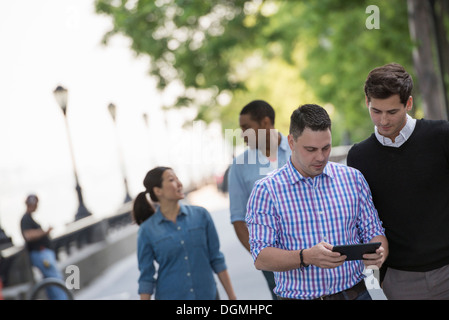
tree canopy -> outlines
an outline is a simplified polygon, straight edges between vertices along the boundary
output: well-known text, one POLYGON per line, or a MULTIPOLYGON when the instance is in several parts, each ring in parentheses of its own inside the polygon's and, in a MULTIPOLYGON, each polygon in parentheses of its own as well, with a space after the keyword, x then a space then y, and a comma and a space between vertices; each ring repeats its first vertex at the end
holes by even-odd
MULTIPOLYGON (((104 36, 104 44, 115 34, 123 34, 131 39, 131 48, 136 54, 150 56, 149 73, 156 78, 158 89, 163 90, 174 84, 180 84, 183 90, 173 107, 192 107, 197 109, 197 118, 208 122, 216 120, 221 122, 224 128, 236 128, 238 124, 238 114, 244 105, 254 99, 265 99, 276 109, 277 128, 282 132, 287 133, 290 114, 298 106, 305 103, 317 103, 323 105, 332 116, 334 144, 348 143, 364 139, 372 130, 372 125, 365 107, 363 85, 369 71, 375 67, 391 62, 399 62, 414 76, 412 53, 415 45, 410 38, 407 2, 402 0, 359 0, 355 1, 325 0, 316 1, 308 0, 212 0, 95 0, 96 12, 111 16, 114 27, 104 36), (366 9, 374 4, 378 9, 378 28, 367 28, 372 14, 366 9)), ((415 101, 419 101, 418 91, 415 91, 415 101)), ((423 114, 418 107, 417 112, 423 114)))

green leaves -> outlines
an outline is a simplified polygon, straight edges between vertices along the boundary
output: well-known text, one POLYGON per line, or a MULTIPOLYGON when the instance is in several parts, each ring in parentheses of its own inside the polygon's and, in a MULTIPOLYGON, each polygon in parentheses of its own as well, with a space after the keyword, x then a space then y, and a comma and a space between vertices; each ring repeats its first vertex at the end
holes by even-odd
POLYGON ((124 34, 132 40, 132 51, 151 57, 150 74, 156 78, 158 89, 163 90, 173 81, 180 80, 185 89, 173 107, 194 106, 198 111, 197 118, 207 121, 220 120, 225 128, 237 128, 238 114, 243 105, 253 99, 266 99, 277 110, 277 122, 281 131, 287 133, 290 113, 302 103, 318 103, 329 106, 333 111, 333 123, 334 144, 339 144, 350 131, 353 141, 364 139, 373 129, 364 104, 363 83, 369 71, 376 66, 395 61, 412 71, 411 46, 408 29, 406 1, 400 0, 359 0, 355 1, 323 0, 318 1, 244 0, 140 0, 130 1, 97 0, 95 4, 98 13, 110 16, 114 23, 113 29, 105 35, 105 44, 113 34, 124 34), (380 10, 381 26, 380 30, 368 30, 364 24, 368 16, 365 12, 367 5, 377 5, 380 10), (224 94, 232 96, 229 104, 223 107, 218 103, 219 97, 224 94))

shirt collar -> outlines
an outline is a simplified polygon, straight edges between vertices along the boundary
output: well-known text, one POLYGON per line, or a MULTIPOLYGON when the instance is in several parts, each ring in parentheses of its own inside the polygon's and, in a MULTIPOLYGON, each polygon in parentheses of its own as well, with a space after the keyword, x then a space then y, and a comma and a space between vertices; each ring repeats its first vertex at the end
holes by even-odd
POLYGON ((375 135, 377 139, 382 145, 387 146, 399 146, 407 140, 411 135, 412 134, 416 124, 416 119, 414 119, 410 116, 407 113, 406 118, 406 124, 401 130, 399 134, 395 139, 395 140, 394 144, 391 139, 383 136, 378 132, 377 126, 375 126, 375 135))
MULTIPOLYGON (((281 139, 280 143, 278 147, 278 151, 282 150, 283 152, 287 151, 290 147, 289 146, 287 137, 283 135, 279 132, 281 139)), ((258 149, 249 149, 249 152, 258 153, 256 154, 260 157, 265 157, 265 155, 258 149)), ((279 157, 279 152, 278 155, 279 157)))
MULTIPOLYGON (((154 217, 155 218, 157 223, 161 223, 165 221, 169 221, 169 220, 165 218, 160 210, 160 206, 157 206, 156 213, 155 211, 154 217)), ((180 205, 180 211, 179 216, 188 214, 188 210, 186 209, 185 205, 181 204, 180 205)))
POLYGON ((280 133, 279 133, 281 137, 281 141, 279 147, 281 149, 285 151, 289 149, 290 148, 289 146, 287 137, 283 135, 280 133))
MULTIPOLYGON (((287 169, 289 173, 289 176, 291 184, 294 184, 298 182, 307 180, 308 178, 304 177, 293 165, 291 161, 291 156, 289 160, 287 163, 287 169)), ((322 173, 316 177, 315 178, 322 176, 327 176, 331 178, 334 178, 333 172, 330 168, 329 162, 328 162, 325 167, 322 173)))

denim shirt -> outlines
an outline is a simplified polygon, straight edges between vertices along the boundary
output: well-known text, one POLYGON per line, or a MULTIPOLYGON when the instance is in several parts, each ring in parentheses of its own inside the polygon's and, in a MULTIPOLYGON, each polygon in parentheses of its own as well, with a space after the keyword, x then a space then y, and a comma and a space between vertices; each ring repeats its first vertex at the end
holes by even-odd
POLYGON ((212 219, 208 211, 201 207, 186 205, 181 205, 180 212, 175 223, 166 219, 158 208, 155 214, 142 223, 138 231, 137 246, 138 263, 140 272, 138 294, 146 293, 151 294, 156 290, 155 299, 166 300, 209 300, 216 299, 217 291, 214 274, 226 270, 224 255, 219 251, 219 239, 212 219))

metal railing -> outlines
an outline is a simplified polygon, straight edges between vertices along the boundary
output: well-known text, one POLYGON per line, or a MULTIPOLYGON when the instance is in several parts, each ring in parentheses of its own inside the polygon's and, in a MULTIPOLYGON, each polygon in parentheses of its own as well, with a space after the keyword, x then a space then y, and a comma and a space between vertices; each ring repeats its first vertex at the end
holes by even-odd
MULTIPOLYGON (((74 246, 79 249, 92 244, 104 241, 109 233, 131 224, 132 220, 131 214, 132 202, 127 203, 113 215, 102 219, 91 216, 81 219, 67 225, 64 232, 56 236, 51 240, 57 259, 61 261, 61 256, 68 257, 72 254, 74 246)), ((28 252, 25 246, 10 246, 0 250, 0 276, 3 287, 2 291, 4 299, 11 299, 24 298, 32 285, 36 283, 28 252)))
POLYGON ((74 246, 79 249, 87 245, 105 240, 106 236, 112 231, 132 223, 131 210, 131 202, 128 202, 114 215, 101 219, 91 216, 78 220, 68 225, 64 233, 57 235, 52 239, 52 246, 55 251, 58 261, 60 256, 63 251, 67 257, 70 255, 74 246))

